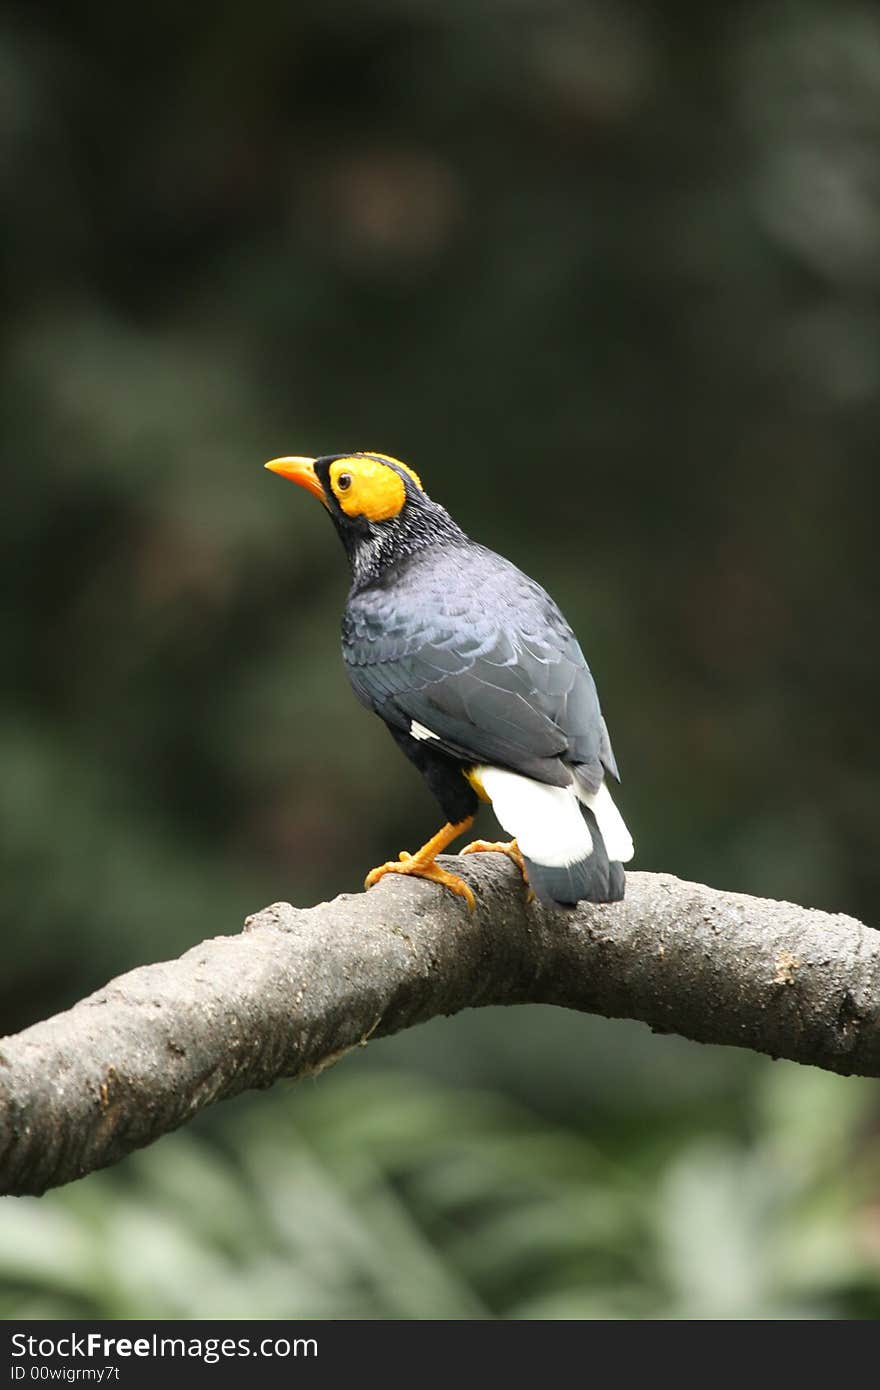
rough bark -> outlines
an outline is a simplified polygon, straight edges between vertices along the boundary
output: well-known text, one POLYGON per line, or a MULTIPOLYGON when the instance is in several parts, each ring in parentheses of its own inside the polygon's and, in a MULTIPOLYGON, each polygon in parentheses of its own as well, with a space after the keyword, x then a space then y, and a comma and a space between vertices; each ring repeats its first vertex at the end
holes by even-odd
POLYGON ((0 1041, 0 1193, 38 1193, 110 1164, 181 1125, 213 1101, 323 1069, 357 1045, 440 1015, 489 1004, 547 1003, 611 1017, 627 1017, 694 1040, 740 1046, 847 1074, 880 1075, 880 934, 850 918, 716 890, 663 875, 630 873, 624 903, 559 911, 526 902, 519 874, 502 855, 453 860, 476 891, 478 908, 471 917, 459 897, 427 883, 390 876, 368 894, 346 895, 304 911, 278 903, 249 918, 241 935, 209 939, 177 960, 139 967, 64 1013, 0 1041))

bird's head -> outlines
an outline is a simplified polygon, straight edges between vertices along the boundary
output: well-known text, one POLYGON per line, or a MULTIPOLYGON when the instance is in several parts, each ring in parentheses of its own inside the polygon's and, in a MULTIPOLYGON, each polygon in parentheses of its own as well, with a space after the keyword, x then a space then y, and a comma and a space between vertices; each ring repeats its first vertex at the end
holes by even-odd
POLYGON ((408 465, 388 455, 362 452, 310 458, 295 456, 272 459, 264 467, 300 485, 319 499, 329 512, 349 556, 356 579, 367 579, 415 550, 461 532, 442 507, 429 498, 417 474, 408 465))

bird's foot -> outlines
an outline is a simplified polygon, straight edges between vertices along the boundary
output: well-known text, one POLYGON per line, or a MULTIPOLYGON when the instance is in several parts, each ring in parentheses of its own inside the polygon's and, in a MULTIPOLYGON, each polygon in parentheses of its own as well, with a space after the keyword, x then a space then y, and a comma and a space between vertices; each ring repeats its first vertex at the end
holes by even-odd
POLYGON ((409 855, 405 851, 398 861, 390 861, 372 870, 365 879, 365 888, 369 889, 387 874, 394 873, 424 878, 440 884, 464 899, 471 913, 475 910, 475 900, 473 892, 467 883, 461 878, 444 870, 436 862, 418 863, 418 856, 409 855))
POLYGON ((424 878, 440 884, 464 899, 470 912, 475 911, 475 897, 469 885, 461 878, 439 867, 435 861, 435 856, 448 846, 450 842, 469 828, 473 821, 472 815, 461 822, 447 824, 414 855, 406 851, 402 851, 397 861, 389 861, 373 869, 365 878, 365 888, 369 889, 388 873, 393 873, 424 878))
POLYGON ((528 879, 528 874, 524 859, 516 840, 508 842, 491 842, 484 840, 477 840, 470 843, 461 850, 461 854, 492 852, 502 853, 511 859, 518 868, 528 891, 527 901, 531 902, 535 896, 528 879))

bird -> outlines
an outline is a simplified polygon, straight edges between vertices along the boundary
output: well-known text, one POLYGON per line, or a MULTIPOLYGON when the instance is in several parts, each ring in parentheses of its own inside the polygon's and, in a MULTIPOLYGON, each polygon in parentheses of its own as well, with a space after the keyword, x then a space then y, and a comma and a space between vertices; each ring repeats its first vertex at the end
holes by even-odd
POLYGON ((329 514, 350 562, 351 584, 342 620, 342 656, 355 697, 384 721, 395 743, 422 774, 446 818, 443 827, 413 854, 406 851, 367 874, 367 889, 389 874, 413 875, 438 883, 475 906, 473 891, 463 878, 438 865, 435 857, 471 828, 481 801, 490 803, 510 842, 474 840, 461 853, 499 852, 514 860, 533 898, 563 906, 620 901, 626 892, 623 865, 633 857, 633 841, 607 785, 620 777, 593 678, 574 632, 549 594, 507 559, 469 538, 445 509, 428 495, 417 472, 397 458, 381 453, 355 452, 315 457, 287 456, 271 459, 264 467, 317 497, 329 514))

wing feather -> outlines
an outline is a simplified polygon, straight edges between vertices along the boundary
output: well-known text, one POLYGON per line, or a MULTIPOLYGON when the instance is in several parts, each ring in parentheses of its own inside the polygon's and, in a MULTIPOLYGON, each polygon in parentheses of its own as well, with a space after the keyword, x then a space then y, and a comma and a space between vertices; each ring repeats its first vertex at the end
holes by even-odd
POLYGON ((350 680, 358 698, 394 727, 407 731, 414 720, 436 736, 437 746, 457 757, 500 765, 550 784, 567 785, 572 765, 587 788, 601 785, 604 767, 617 774, 593 679, 574 634, 549 596, 505 559, 471 543, 418 554, 386 581, 352 593, 343 622, 343 651, 350 680))

